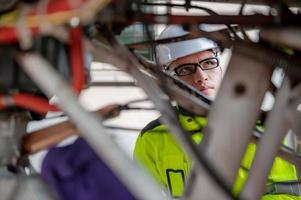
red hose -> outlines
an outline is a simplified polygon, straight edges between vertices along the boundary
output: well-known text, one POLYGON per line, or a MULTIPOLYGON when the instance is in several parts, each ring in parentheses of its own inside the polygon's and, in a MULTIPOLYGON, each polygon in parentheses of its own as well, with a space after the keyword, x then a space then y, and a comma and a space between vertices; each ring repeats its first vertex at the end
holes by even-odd
MULTIPOLYGON (((13 44, 17 42, 19 38, 18 34, 15 28, 16 27, 0 27, 0 44, 4 44, 5 45, 9 44, 13 44)), ((30 30, 32 35, 37 35, 35 34, 39 33, 39 28, 35 27, 36 28, 32 28, 28 29, 30 30)))
POLYGON ((0 95, 0 109, 2 109, 9 106, 17 106, 36 112, 41 114, 45 114, 49 111, 58 111, 58 109, 54 106, 49 104, 47 100, 41 97, 35 96, 29 94, 23 93, 18 93, 20 94, 15 94, 10 96, 6 96, 0 95), (5 98, 9 99, 9 102, 6 102, 5 98))
MULTIPOLYGON (((70 28, 70 52, 69 56, 70 64, 70 68, 72 79, 72 87, 75 93, 79 93, 83 89, 85 81, 84 60, 83 56, 82 39, 82 33, 80 27, 76 27, 74 28, 70 28)), ((47 99, 46 99, 28 94, 22 93, 10 96, 10 102, 6 104, 4 95, 0 95, 0 109, 10 106, 18 106, 36 112, 44 114, 50 111, 59 111, 56 107, 49 104, 47 99)), ((18 34, 15 27, 0 27, 0 44, 12 44, 18 42, 18 34)), ((52 13, 56 11, 60 11, 72 9, 67 1, 57 0, 52 0, 48 6, 47 13, 52 13)), ((34 35, 39 32, 39 28, 30 28, 30 30, 34 35)), ((81 0, 81 4, 82 3, 88 0, 81 0)), ((34 9, 31 14, 35 13, 34 9)))
MULTIPOLYGON (((75 7, 72 6, 75 6, 70 4, 70 0, 51 0, 47 6, 47 13, 45 14, 50 14, 64 12, 71 11, 77 9, 78 9, 85 4, 88 0, 79 0, 75 7)), ((0 29, 0 44, 12 44, 17 42, 19 37, 16 30, 16 27, 6 26, 1 26, 0 29)), ((38 3, 37 5, 33 7, 33 9, 29 12, 29 16, 32 16, 40 14, 38 11, 38 3)), ((31 27, 30 30, 33 35, 34 35, 39 32, 39 27, 31 27)))
MULTIPOLYGON (((70 61, 71 69, 70 67, 72 78, 72 88, 77 94, 83 89, 85 81, 84 63, 82 47, 82 35, 80 27, 70 28, 70 61)), ((47 99, 46 99, 28 94, 24 93, 20 93, 7 97, 2 96, 4 95, 0 95, 0 109, 10 106, 18 106, 38 113, 45 114, 49 111, 59 111, 56 107, 49 104, 47 99), (5 98, 8 98, 10 102, 6 102, 5 98)), ((9 33, 6 38, 11 37, 10 41, 14 41, 16 37, 14 29, 6 29, 7 33, 9 33)), ((5 38, 1 34, 0 34, 0 41, 5 38)), ((0 33, 4 33, 1 30, 0 33)))
POLYGON ((70 60, 72 79, 72 87, 74 91, 74 92, 78 93, 83 89, 85 81, 84 62, 83 56, 82 41, 82 32, 80 27, 70 28, 70 60))
MULTIPOLYGON (((71 67, 70 67, 72 79, 72 87, 75 93, 79 93, 83 89, 85 81, 84 62, 83 56, 82 41, 82 35, 80 27, 70 28, 70 63, 71 67)), ((46 99, 28 94, 22 93, 17 94, 7 97, 10 98, 10 103, 6 104, 4 95, 0 95, 0 109, 10 106, 17 106, 39 113, 44 114, 50 111, 59 111, 56 107, 49 104, 47 99, 46 99)), ((0 35, 0 43, 11 43, 16 42, 17 34, 13 28, 1 28, 0 35)), ((33 29, 33 31, 37 32, 37 29, 33 29)))
MULTIPOLYGON (((75 28, 71 28, 70 31, 70 61, 72 77, 72 87, 74 91, 74 92, 78 93, 83 89, 85 81, 84 62, 83 56, 82 39, 82 34, 80 26, 75 28)), ((0 43, 3 44, 12 44, 18 41, 18 36, 15 28, 5 27, 7 28, 0 28, 0 43)), ((39 30, 37 29, 39 28, 33 28, 31 29, 30 29, 33 34, 37 34, 39 30)))
MULTIPOLYGON (((70 0, 51 0, 47 6, 47 14, 49 14, 61 12, 77 9, 78 9, 86 3, 87 3, 88 0, 83 0, 77 1, 76 7, 72 7, 75 5, 70 4, 70 0)), ((30 13, 30 15, 35 15, 39 14, 38 11, 38 6, 35 6, 30 13)))

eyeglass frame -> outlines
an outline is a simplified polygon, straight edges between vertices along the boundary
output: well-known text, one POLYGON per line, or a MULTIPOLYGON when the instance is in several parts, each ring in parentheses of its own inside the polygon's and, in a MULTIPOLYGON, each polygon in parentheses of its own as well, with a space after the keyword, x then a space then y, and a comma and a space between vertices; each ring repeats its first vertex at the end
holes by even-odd
MULTIPOLYGON (((171 75, 175 75, 180 77, 183 76, 187 76, 193 74, 197 71, 197 67, 199 67, 204 71, 206 71, 214 69, 220 66, 219 63, 219 58, 217 57, 209 57, 211 58, 206 58, 196 63, 185 63, 180 65, 176 67, 171 71, 171 75), (187 65, 192 65, 196 66, 194 71, 191 73, 184 75, 179 75, 176 71, 176 69, 180 67, 181 67, 187 65), (217 61, 217 65, 215 67, 207 69, 204 69, 201 64, 203 62, 208 60, 212 60, 210 59, 215 59, 217 61)), ((166 70, 167 69, 171 66, 169 65, 170 66, 166 66, 166 70)))

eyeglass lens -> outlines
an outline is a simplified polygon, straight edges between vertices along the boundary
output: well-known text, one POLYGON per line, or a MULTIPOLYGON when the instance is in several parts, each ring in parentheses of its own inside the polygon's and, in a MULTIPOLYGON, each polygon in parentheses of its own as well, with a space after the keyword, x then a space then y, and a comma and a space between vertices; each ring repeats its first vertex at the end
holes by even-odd
POLYGON ((179 66, 174 69, 175 73, 179 76, 183 76, 191 74, 196 72, 197 67, 199 67, 203 70, 210 70, 215 68, 219 66, 219 62, 217 58, 209 58, 202 60, 198 63, 189 63, 183 64, 179 66))

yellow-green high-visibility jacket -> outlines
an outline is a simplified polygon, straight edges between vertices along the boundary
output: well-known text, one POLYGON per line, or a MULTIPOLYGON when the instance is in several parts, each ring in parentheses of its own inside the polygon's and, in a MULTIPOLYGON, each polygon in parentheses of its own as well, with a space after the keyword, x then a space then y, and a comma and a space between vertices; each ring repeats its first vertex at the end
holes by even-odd
MULTIPOLYGON (((136 142, 134 153, 134 158, 142 163, 155 177, 163 186, 163 187, 168 189, 173 197, 180 197, 183 191, 184 186, 189 174, 189 171, 191 167, 191 161, 188 156, 176 142, 174 136, 170 133, 165 125, 160 124, 159 120, 155 120, 143 129, 136 142)), ((270 173, 266 187, 266 194, 262 196, 261 200, 301 200, 301 194, 299 185, 297 172, 295 166, 284 160, 279 157, 276 157, 270 173)), ((182 126, 198 145, 201 141, 203 136, 200 131, 205 126, 207 122, 206 118, 198 117, 191 117, 187 115, 179 114, 179 119, 182 126)), ((240 167, 236 181, 233 187, 233 193, 238 196, 246 180, 248 172, 255 154, 256 148, 256 144, 250 143, 247 148, 246 152, 240 167)))

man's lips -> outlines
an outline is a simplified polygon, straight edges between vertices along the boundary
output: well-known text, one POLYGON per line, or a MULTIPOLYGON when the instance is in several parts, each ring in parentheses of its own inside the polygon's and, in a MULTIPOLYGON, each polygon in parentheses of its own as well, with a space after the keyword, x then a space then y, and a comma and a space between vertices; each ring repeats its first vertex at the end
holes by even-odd
POLYGON ((208 95, 213 88, 211 87, 203 87, 198 90, 205 94, 208 95))

